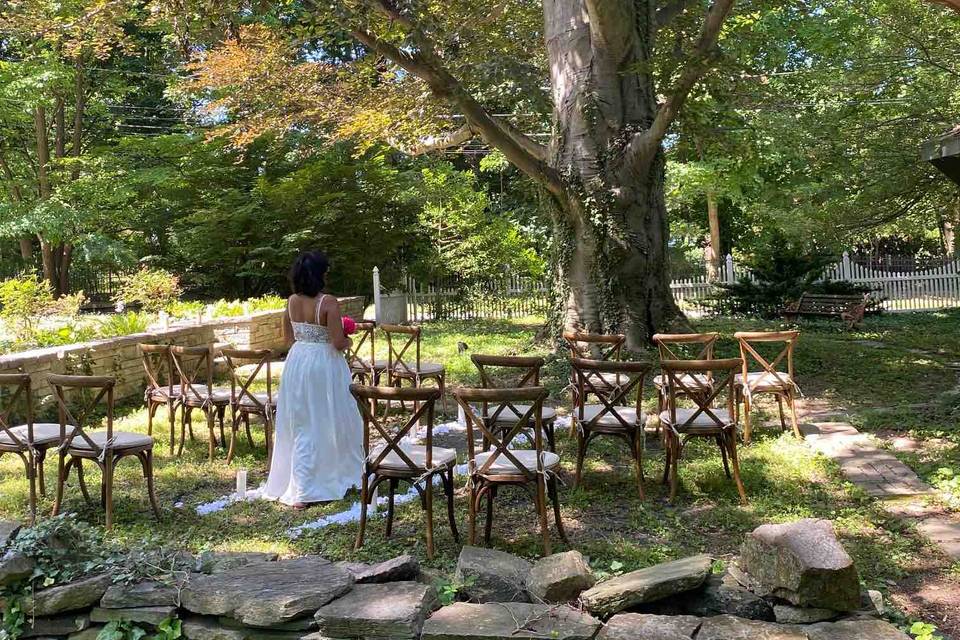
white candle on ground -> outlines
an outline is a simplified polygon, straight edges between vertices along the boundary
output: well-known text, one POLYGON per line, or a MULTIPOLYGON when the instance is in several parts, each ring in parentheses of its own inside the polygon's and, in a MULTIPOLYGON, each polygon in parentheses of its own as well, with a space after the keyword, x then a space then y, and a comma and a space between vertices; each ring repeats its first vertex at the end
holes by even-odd
POLYGON ((247 469, 240 469, 237 471, 236 484, 236 493, 239 498, 243 498, 246 496, 247 480, 247 469))

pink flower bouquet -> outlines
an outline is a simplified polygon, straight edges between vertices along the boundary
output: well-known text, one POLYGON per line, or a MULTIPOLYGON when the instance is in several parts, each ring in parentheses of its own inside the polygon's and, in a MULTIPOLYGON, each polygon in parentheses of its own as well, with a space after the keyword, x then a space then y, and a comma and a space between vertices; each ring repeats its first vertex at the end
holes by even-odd
POLYGON ((347 336, 353 335, 357 330, 357 326, 355 320, 348 316, 342 316, 342 323, 344 334, 347 336))

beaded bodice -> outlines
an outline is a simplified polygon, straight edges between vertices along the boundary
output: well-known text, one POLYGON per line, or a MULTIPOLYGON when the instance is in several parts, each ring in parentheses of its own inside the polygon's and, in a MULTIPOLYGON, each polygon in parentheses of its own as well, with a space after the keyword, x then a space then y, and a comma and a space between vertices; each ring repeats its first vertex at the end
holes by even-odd
POLYGON ((328 344, 330 341, 327 327, 315 324, 303 322, 292 322, 294 337, 297 342, 301 342, 323 344, 328 344))

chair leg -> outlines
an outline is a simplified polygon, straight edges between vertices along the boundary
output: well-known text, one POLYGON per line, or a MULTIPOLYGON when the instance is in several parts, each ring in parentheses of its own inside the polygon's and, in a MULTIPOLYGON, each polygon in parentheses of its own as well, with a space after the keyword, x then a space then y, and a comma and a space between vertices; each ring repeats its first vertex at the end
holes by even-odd
POLYGON ((445 380, 445 373, 439 376, 438 380, 441 396, 442 409, 445 416, 448 410, 447 404, 447 400, 445 391, 446 387, 445 380))
POLYGON ((674 503, 679 488, 678 465, 678 461, 680 454, 680 446, 679 437, 675 434, 671 434, 670 439, 670 446, 672 450, 671 455, 671 466, 670 470, 671 480, 670 487, 669 502, 674 503))
POLYGON ((749 445, 751 441, 752 430, 751 419, 751 399, 745 394, 743 399, 744 413, 744 444, 749 445))
POLYGON ((47 495, 45 481, 44 463, 47 451, 46 449, 40 449, 38 452, 35 460, 36 464, 36 469, 39 492, 40 496, 45 498, 47 495))
POLYGON ((153 451, 149 449, 137 455, 143 468, 144 477, 146 482, 149 500, 156 519, 160 521, 160 511, 155 493, 153 462, 153 451))
POLYGON ((469 486, 468 521, 468 544, 474 547, 476 538, 476 524, 478 501, 480 498, 480 491, 476 488, 480 480, 474 477, 470 479, 469 486))
POLYGON ((725 434, 725 438, 728 444, 729 455, 733 470, 733 475, 741 500, 741 504, 748 505, 748 500, 745 491, 740 472, 737 450, 736 436, 735 432, 730 431, 725 434))
POLYGON ((632 457, 634 458, 636 467, 638 494, 641 501, 645 500, 643 464, 642 462, 643 454, 643 440, 640 434, 638 433, 631 438, 627 437, 627 443, 631 446, 632 452, 632 457))
POLYGON ((363 546, 365 530, 367 518, 367 511, 369 499, 369 478, 365 470, 362 475, 361 488, 360 517, 357 536, 353 550, 359 550, 363 546))
POLYGON ((398 482, 395 478, 390 478, 388 482, 388 507, 386 527, 385 536, 389 538, 392 534, 392 529, 395 506, 395 493, 398 482))
MULTIPOLYGON (((244 423, 246 435, 248 443, 252 450, 254 446, 251 429, 250 417, 250 413, 244 413, 244 423)), ((266 419, 264 415, 265 423, 266 419)))
POLYGON ((238 417, 237 413, 233 407, 231 406, 232 419, 231 420, 230 441, 227 453, 226 460, 227 465, 231 464, 235 453, 236 442, 238 438, 238 427, 237 423, 238 417))
POLYGON ((434 542, 433 519, 433 487, 432 476, 427 476, 426 481, 424 507, 425 505, 426 528, 427 558, 432 560, 434 556, 434 542))
POLYGON ((447 502, 447 506, 448 518, 452 534, 456 542, 460 543, 460 538, 457 526, 454 505, 454 492, 455 488, 454 481, 454 471, 452 467, 442 476, 447 502))
POLYGON ((559 536, 564 543, 569 545, 569 541, 566 535, 562 520, 556 477, 551 477, 548 482, 548 490, 550 499, 553 504, 555 522, 559 536))
POLYGON ((543 428, 546 435, 549 449, 550 452, 556 453, 555 429, 555 425, 553 421, 552 421, 547 424, 545 424, 543 428))
POLYGON ((669 442, 669 438, 666 427, 663 432, 664 435, 663 440, 663 446, 665 454, 664 469, 661 484, 666 485, 668 484, 670 475, 672 451, 669 442))
POLYGON ((496 495, 496 485, 490 484, 487 489, 486 519, 484 525, 484 539, 485 545, 489 546, 491 540, 493 516, 494 512, 493 505, 496 495))
POLYGON ((155 412, 158 406, 153 400, 147 400, 148 408, 148 435, 153 436, 153 420, 155 412))
POLYGON ((723 435, 719 434, 715 437, 717 445, 720 449, 722 456, 722 461, 724 469, 725 474, 728 479, 731 478, 731 475, 729 467, 727 451, 727 447, 723 435))
POLYGON ((25 455, 21 454, 21 457, 24 463, 29 484, 29 505, 30 517, 29 524, 32 525, 36 522, 37 502, 37 488, 36 469, 37 467, 33 452, 29 449, 25 455))
MULTIPOLYGON (((77 471, 78 481, 82 494, 87 502, 91 502, 91 500, 87 485, 85 481, 85 477, 81 458, 74 458, 71 462, 76 468, 77 471)), ((104 499, 101 495, 101 504, 104 504, 104 499)), ((69 476, 69 470, 68 468, 67 476, 69 476)))
POLYGON ((170 438, 170 454, 174 456, 176 443, 175 417, 176 413, 176 409, 172 401, 167 403, 170 438))
POLYGON ((799 428, 795 404, 795 396, 793 390, 789 390, 787 397, 788 405, 791 412, 792 425, 795 437, 802 440, 803 438, 799 428))
POLYGON ((551 555, 552 551, 549 530, 547 525, 546 502, 544 482, 543 478, 537 476, 535 480, 536 484, 536 495, 535 493, 536 506, 538 513, 538 517, 540 524, 543 543, 544 555, 551 555))
POLYGON ((64 486, 66 479, 66 453, 61 451, 58 457, 58 474, 56 495, 52 513, 55 516, 59 514, 61 508, 63 496, 64 486))
POLYGON ((587 435, 582 429, 578 429, 576 433, 577 443, 577 453, 575 474, 573 486, 573 489, 577 489, 580 485, 587 446, 587 435))
POLYGON ((105 528, 111 531, 113 524, 113 478, 115 459, 112 451, 108 450, 104 458, 103 467, 104 504, 105 514, 105 528))
MULTIPOLYGON (((182 455, 186 440, 186 434, 188 426, 187 418, 187 414, 185 406, 181 405, 181 421, 180 440, 176 456, 179 457, 182 455)), ((192 429, 191 427, 191 442, 192 440, 192 429)))
POLYGON ((784 412, 783 407, 783 398, 781 394, 777 392, 776 397, 778 407, 779 415, 781 426, 781 430, 786 430, 786 425, 784 412))
POLYGON ((266 457, 266 469, 269 474, 272 464, 273 442, 273 417, 271 414, 265 421, 264 429, 265 435, 266 457))
POLYGON ((226 447, 225 424, 225 420, 226 406, 216 407, 216 413, 219 425, 220 439, 219 443, 221 447, 226 447))
POLYGON ((208 445, 208 460, 211 464, 214 459, 216 442, 215 429, 215 424, 214 409, 205 409, 204 413, 207 420, 208 436, 209 434, 208 445))

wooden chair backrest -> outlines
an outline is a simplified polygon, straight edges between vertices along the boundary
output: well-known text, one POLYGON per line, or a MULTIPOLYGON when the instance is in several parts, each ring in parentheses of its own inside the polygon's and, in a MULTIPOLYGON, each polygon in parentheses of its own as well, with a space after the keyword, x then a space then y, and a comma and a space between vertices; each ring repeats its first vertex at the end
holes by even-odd
POLYGON ((363 417, 364 427, 363 443, 365 460, 372 454, 372 435, 378 434, 384 442, 384 446, 370 466, 376 469, 392 451, 407 465, 412 476, 419 474, 419 468, 403 450, 401 444, 404 438, 412 432, 416 437, 422 415, 426 415, 425 462, 427 470, 433 467, 433 435, 435 402, 441 396, 437 387, 404 388, 361 385, 354 383, 350 388, 363 417), (381 401, 408 401, 419 403, 419 408, 402 424, 391 425, 384 422, 375 415, 374 408, 381 401))
POLYGON ((31 391, 31 380, 28 374, 12 373, 14 374, 0 374, 0 388, 11 391, 0 396, 0 434, 5 434, 16 447, 26 449, 33 445, 34 440, 33 425, 33 407, 31 391), (23 415, 27 426, 26 438, 19 436, 13 432, 15 411, 17 404, 21 399, 25 407, 23 415))
POLYGON ((386 337, 388 345, 388 372, 419 370, 421 363, 421 328, 417 326, 409 326, 385 324, 381 324, 380 327, 386 337), (410 356, 407 351, 414 346, 415 365, 411 367, 409 361, 410 356))
POLYGON ((466 417, 468 454, 472 473, 486 474, 501 456, 509 460, 517 470, 516 475, 523 475, 527 481, 536 481, 537 475, 543 473, 543 458, 542 407, 549 392, 543 387, 532 387, 489 389, 461 388, 455 391, 455 396, 466 417), (528 408, 509 430, 491 428, 488 422, 479 416, 471 403, 478 403, 484 406, 495 404, 502 405, 529 404, 528 408), (517 458, 509 447, 518 434, 530 428, 533 424, 533 442, 537 457, 537 468, 535 472, 528 469, 517 458), (491 445, 493 451, 480 467, 476 467, 476 453, 475 430, 479 430, 485 442, 491 445))
POLYGON ((641 414, 644 381, 651 368, 650 363, 635 361, 608 361, 577 358, 570 358, 571 366, 576 386, 575 405, 578 420, 584 425, 585 407, 591 395, 595 396, 603 406, 600 412, 589 421, 586 426, 596 424, 603 416, 612 415, 626 428, 633 426, 621 414, 630 395, 635 392, 636 396, 634 406, 637 416, 641 414), (611 390, 610 380, 603 378, 604 374, 616 374, 616 383, 611 390))
POLYGON ((147 379, 148 391, 167 389, 168 397, 172 397, 176 377, 169 345, 151 344, 140 343, 138 346, 147 379))
POLYGON ((619 360, 626 341, 626 336, 622 334, 596 334, 577 332, 564 332, 563 337, 567 344, 572 358, 585 358, 599 360, 619 360))
POLYGON ((251 350, 223 349, 221 353, 225 360, 231 373, 231 402, 235 405, 246 400, 248 405, 254 406, 266 415, 266 405, 258 399, 253 391, 252 387, 261 371, 265 372, 267 397, 273 400, 271 363, 278 359, 278 355, 270 349, 251 350), (254 364, 253 370, 248 374, 240 369, 246 364, 254 364))
POLYGON ((48 374, 47 379, 48 383, 53 389, 58 408, 62 447, 69 449, 78 437, 86 443, 99 457, 112 448, 113 430, 114 395, 115 379, 111 377, 97 376, 48 374), (100 446, 91 439, 86 430, 90 425, 90 419, 100 402, 106 398, 106 438, 104 446, 100 446), (81 399, 72 404, 80 409, 73 411, 65 393, 67 389, 93 392, 89 394, 75 393, 73 397, 81 399), (68 424, 72 429, 67 432, 68 424))
POLYGON ((373 321, 363 321, 361 322, 356 322, 356 332, 352 337, 354 342, 346 354, 348 363, 352 369, 372 369, 376 358, 375 337, 376 323, 373 321), (362 355, 362 352, 365 345, 369 346, 370 355, 369 362, 365 362, 362 355))
MULTIPOLYGON (((758 332, 738 332, 733 335, 739 342, 741 357, 743 361, 742 372, 745 386, 754 386, 747 384, 747 377, 752 364, 757 365, 762 372, 772 375, 785 386, 789 386, 794 379, 794 350, 800 334, 796 329, 788 331, 758 332), (774 356, 764 355, 762 346, 767 344, 780 345, 779 349, 774 356), (783 372, 777 368, 785 359, 789 381, 783 377, 783 372)), ((761 383, 757 381, 754 385, 761 383)))
POLYGON ((652 338, 658 348, 660 360, 680 360, 685 359, 708 360, 713 358, 715 346, 720 334, 712 331, 711 333, 669 334, 655 334, 652 338), (689 353, 688 348, 700 348, 692 358, 689 353))
POLYGON ((666 360, 661 362, 661 368, 666 379, 667 395, 667 410, 670 414, 672 428, 680 430, 690 426, 700 415, 706 415, 719 428, 726 427, 726 422, 714 412, 714 400, 725 393, 725 407, 732 418, 735 414, 735 396, 734 387, 735 375, 743 368, 743 360, 739 358, 725 359, 695 360, 666 360), (683 395, 695 404, 695 411, 681 424, 677 424, 677 399, 683 395), (715 383, 709 393, 699 386, 687 386, 690 381, 703 374, 709 374, 715 383))
MULTIPOLYGON (((540 387, 540 372, 544 364, 543 358, 537 357, 513 356, 498 356, 478 354, 472 354, 471 359, 480 373, 482 387, 486 389, 534 387, 540 387), (491 375, 491 369, 502 370, 507 370, 514 375, 508 384, 498 384, 496 379, 491 375)), ((482 415, 493 421, 497 421, 501 413, 509 408, 516 415, 520 415, 519 410, 512 403, 499 403, 491 415, 489 403, 484 403, 482 415)))
POLYGON ((204 402, 211 397, 213 386, 213 369, 214 349, 212 345, 191 347, 179 346, 171 346, 170 351, 173 364, 179 379, 182 399, 204 402))

